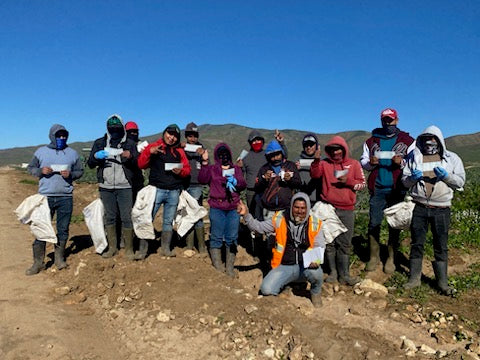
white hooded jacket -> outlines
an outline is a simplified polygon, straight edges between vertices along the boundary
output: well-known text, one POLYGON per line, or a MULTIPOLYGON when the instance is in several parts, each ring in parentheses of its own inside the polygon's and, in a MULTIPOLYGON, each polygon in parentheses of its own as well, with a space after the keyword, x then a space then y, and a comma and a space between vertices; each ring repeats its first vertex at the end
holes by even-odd
POLYGON ((410 189, 410 193, 414 201, 421 204, 429 206, 450 207, 453 196, 453 190, 461 190, 465 183, 465 172, 463 163, 459 156, 453 152, 447 150, 442 132, 438 127, 432 125, 428 127, 417 137, 415 149, 408 154, 406 167, 403 170, 402 181, 405 186, 410 189), (443 167, 449 174, 442 180, 437 179, 430 197, 427 197, 425 182, 423 178, 418 181, 412 178, 412 171, 416 169, 424 171, 423 159, 423 155, 421 151, 419 137, 428 134, 434 135, 438 140, 439 148, 439 152, 441 159, 439 166, 443 167))

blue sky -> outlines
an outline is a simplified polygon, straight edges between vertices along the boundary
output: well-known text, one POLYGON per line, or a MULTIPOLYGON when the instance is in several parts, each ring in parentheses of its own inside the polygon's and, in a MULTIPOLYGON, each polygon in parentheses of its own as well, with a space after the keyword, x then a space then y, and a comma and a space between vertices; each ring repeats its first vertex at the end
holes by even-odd
POLYGON ((0 7, 0 46, 1 56, 0 79, 0 120, 3 124, 0 149, 48 143, 48 130, 53 123, 64 124, 70 131, 70 142, 92 140, 104 134, 107 117, 114 112, 139 124, 142 136, 160 132, 170 123, 178 123, 182 129, 190 120, 200 124, 234 123, 252 127, 308 130, 323 134, 351 130, 371 130, 380 124, 379 115, 383 108, 392 107, 398 110, 400 121, 399 127, 415 136, 428 125, 437 124, 447 136, 480 132, 480 4, 477 0, 455 1, 259 1, 182 1, 132 1, 4 0, 0 7))

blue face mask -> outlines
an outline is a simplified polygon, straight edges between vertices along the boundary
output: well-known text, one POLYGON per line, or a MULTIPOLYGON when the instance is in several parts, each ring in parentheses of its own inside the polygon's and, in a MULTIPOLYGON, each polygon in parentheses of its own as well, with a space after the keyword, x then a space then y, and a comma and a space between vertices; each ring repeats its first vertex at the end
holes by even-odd
POLYGON ((66 148, 67 144, 67 139, 65 138, 56 138, 56 149, 58 150, 62 150, 66 148))

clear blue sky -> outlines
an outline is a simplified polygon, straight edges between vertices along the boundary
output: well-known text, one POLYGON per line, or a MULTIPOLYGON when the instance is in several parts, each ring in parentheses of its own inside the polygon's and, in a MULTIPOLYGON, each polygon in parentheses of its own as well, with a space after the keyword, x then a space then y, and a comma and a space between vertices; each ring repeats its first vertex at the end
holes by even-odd
POLYGON ((133 1, 3 0, 0 7, 0 47, 1 51, 0 84, 0 120, 3 124, 0 148, 34 145, 48 142, 48 130, 53 123, 64 124, 70 131, 70 142, 92 140, 104 134, 107 117, 114 112, 141 125, 141 136, 160 132, 170 123, 177 122, 182 129, 190 120, 200 124, 234 123, 252 127, 308 130, 320 133, 332 133, 349 130, 371 130, 380 124, 379 113, 385 107, 397 108, 400 119, 399 127, 415 136, 428 125, 437 124, 446 136, 480 132, 480 4, 478 0, 446 1, 320 1, 228 1, 139 0, 133 1))

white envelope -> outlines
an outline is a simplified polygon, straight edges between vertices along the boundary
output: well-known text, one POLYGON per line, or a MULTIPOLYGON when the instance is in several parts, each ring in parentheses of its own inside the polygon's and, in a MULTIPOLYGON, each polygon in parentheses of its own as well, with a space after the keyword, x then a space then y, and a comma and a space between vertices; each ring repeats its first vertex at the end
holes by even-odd
POLYGON ((230 176, 228 175, 234 176, 235 172, 235 169, 233 168, 229 168, 231 169, 222 169, 222 175, 223 177, 230 176))
POLYGON ((196 152, 197 150, 198 149, 202 147, 201 145, 190 144, 186 144, 184 150, 190 152, 196 152))
POLYGON ((124 150, 122 149, 115 148, 109 147, 105 147, 104 150, 108 152, 109 155, 114 156, 120 155, 124 150))
POLYGON ((165 163, 165 171, 171 171, 173 169, 181 169, 183 168, 183 164, 181 163, 165 163))
POLYGON ((376 151, 373 155, 379 159, 391 159, 397 154, 393 151, 376 151))
POLYGON ((238 158, 238 160, 243 160, 249 152, 246 150, 242 150, 238 158))
POLYGON ((299 159, 299 163, 301 168, 305 169, 309 169, 310 168, 312 163, 315 160, 313 159, 299 159))
POLYGON ((417 168, 422 171, 424 172, 433 171, 434 168, 437 167, 442 167, 442 162, 438 161, 436 162, 431 162, 418 164, 417 168))
POLYGON ((137 144, 137 151, 140 153, 144 150, 149 143, 145 140, 141 142, 142 143, 137 144))
POLYGON ((54 172, 58 172, 66 170, 69 170, 69 165, 65 164, 52 164, 50 166, 54 172))
POLYGON ((341 177, 348 174, 349 170, 347 169, 343 169, 345 170, 334 170, 334 176, 337 178, 341 177))

